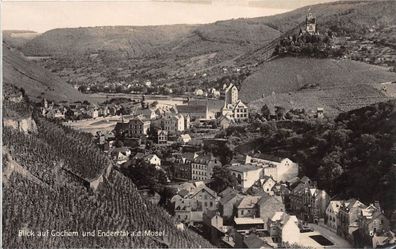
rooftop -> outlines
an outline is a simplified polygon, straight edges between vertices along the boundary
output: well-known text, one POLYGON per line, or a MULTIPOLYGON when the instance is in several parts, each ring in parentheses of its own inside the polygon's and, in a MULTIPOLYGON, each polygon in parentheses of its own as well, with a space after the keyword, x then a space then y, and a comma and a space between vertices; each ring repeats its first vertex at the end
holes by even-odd
POLYGON ((241 202, 238 206, 238 209, 252 208, 256 207, 255 206, 259 201, 262 197, 263 196, 247 196, 243 198, 241 202))
POLYGON ((180 113, 206 113, 207 109, 208 108, 204 105, 177 105, 176 108, 179 114, 180 113))
POLYGON ((264 224, 264 223, 263 219, 259 218, 252 218, 248 217, 240 218, 235 217, 234 220, 235 224, 239 225, 250 224, 264 224))
POLYGON ((245 164, 243 165, 235 165, 228 168, 232 171, 242 172, 246 172, 253 171, 261 169, 253 165, 245 164))

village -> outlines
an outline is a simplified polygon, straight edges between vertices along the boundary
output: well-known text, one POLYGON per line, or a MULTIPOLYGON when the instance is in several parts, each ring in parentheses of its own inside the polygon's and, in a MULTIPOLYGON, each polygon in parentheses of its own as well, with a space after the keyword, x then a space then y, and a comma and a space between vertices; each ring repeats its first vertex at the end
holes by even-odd
MULTIPOLYGON (((188 227, 202 235, 214 245, 226 248, 265 248, 306 247, 314 248, 337 247, 341 248, 360 247, 380 248, 395 242, 395 232, 383 211, 379 202, 364 203, 356 199, 340 199, 336 196, 331 196, 324 190, 319 188, 316 182, 301 174, 301 165, 287 158, 280 158, 256 151, 241 153, 227 149, 227 140, 217 135, 230 128, 239 126, 253 121, 248 105, 240 100, 238 86, 230 82, 221 88, 196 89, 191 97, 147 99, 145 95, 135 99, 120 98, 109 100, 99 105, 83 102, 68 104, 55 103, 44 100, 39 107, 42 115, 49 119, 61 121, 64 125, 76 128, 76 123, 89 122, 94 129, 83 130, 91 133, 95 142, 112 160, 116 168, 133 179, 142 196, 154 204, 163 206, 176 219, 178 228, 182 230, 188 227), (232 153, 232 160, 227 160, 227 153, 232 153)), ((304 110, 295 110, 285 113, 280 106, 274 112, 270 111, 266 118, 275 122, 289 119, 302 118, 299 114, 304 113, 303 117, 325 122, 326 114, 324 108, 318 106, 307 115, 304 110)), ((311 35, 316 32, 315 22, 308 22, 306 32, 311 35)), ((394 212, 391 220, 396 217, 394 212)))
MULTIPOLYGON (((179 224, 180 229, 191 228, 195 230, 217 246, 233 248, 275 248, 293 245, 323 248, 327 246, 348 247, 354 246, 358 247, 369 246, 374 248, 394 242, 395 238, 390 226, 390 222, 384 215, 379 202, 365 204, 356 199, 342 200, 334 199, 307 177, 299 174, 299 165, 287 158, 278 158, 260 153, 234 155, 232 161, 227 165, 222 165, 220 158, 213 155, 209 148, 225 146, 226 140, 215 136, 220 132, 226 129, 249 121, 249 108, 239 99, 238 89, 234 84, 224 87, 224 99, 218 111, 206 102, 191 101, 191 103, 171 106, 141 102, 130 102, 129 106, 139 106, 129 113, 125 111, 127 105, 101 109, 92 109, 79 107, 90 120, 100 116, 119 116, 121 120, 116 123, 114 129, 105 131, 97 131, 94 137, 97 144, 112 158, 114 165, 122 171, 144 164, 151 170, 161 172, 165 179, 161 182, 172 194, 165 197, 150 187, 151 183, 137 185, 141 193, 145 198, 155 204, 163 203, 179 224), (226 166, 227 174, 232 176, 237 186, 227 186, 218 193, 209 186, 216 186, 215 171, 226 166)), ((50 118, 63 118, 62 112, 51 103, 44 101, 41 108, 42 114, 50 118)), ((323 118, 323 108, 318 108, 315 118, 323 118)))

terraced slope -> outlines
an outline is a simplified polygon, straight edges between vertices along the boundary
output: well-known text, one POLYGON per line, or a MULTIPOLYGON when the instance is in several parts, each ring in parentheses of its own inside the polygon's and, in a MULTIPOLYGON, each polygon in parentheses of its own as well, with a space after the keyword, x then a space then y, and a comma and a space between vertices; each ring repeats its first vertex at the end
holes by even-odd
MULTIPOLYGON (((291 92, 295 92, 310 85, 315 86, 315 90, 321 90, 326 92, 328 88, 356 86, 363 84, 374 85, 372 84, 386 82, 396 80, 396 73, 389 72, 384 68, 363 63, 347 60, 320 59, 285 57, 262 64, 259 69, 244 81, 240 92, 241 98, 245 101, 249 102, 274 94, 283 94, 291 92)), ((328 97, 337 97, 332 95, 328 95, 328 97)))
POLYGON ((87 99, 87 97, 82 94, 64 81, 44 68, 30 61, 25 60, 18 51, 11 49, 7 44, 3 43, 3 83, 15 86, 19 88, 23 88, 32 101, 38 101, 45 97, 49 100, 64 101, 74 101, 87 99))
MULTIPOLYGON (((36 117, 38 131, 22 132, 6 125, 3 130, 3 244, 5 248, 145 248, 160 247, 183 248, 212 247, 210 243, 190 230, 178 230, 174 219, 160 207, 151 204, 142 199, 132 181, 114 169, 103 171, 111 162, 97 149, 92 144, 89 136, 48 122, 36 117), (148 231, 165 233, 155 236, 99 236, 98 230, 107 231, 114 231, 143 232, 148 231), (50 236, 18 237, 19 230, 36 232, 48 230, 62 232, 78 232, 67 236, 50 236), (99 176, 103 176, 102 181, 94 191, 86 186, 85 181, 99 176), (94 232, 95 236, 84 236, 84 232, 94 232), (67 143, 73 140, 74 145, 67 143), (54 137, 55 132, 60 135, 54 137)), ((14 108, 11 104, 5 108, 14 108)), ((13 112, 19 111, 15 107, 13 112)))

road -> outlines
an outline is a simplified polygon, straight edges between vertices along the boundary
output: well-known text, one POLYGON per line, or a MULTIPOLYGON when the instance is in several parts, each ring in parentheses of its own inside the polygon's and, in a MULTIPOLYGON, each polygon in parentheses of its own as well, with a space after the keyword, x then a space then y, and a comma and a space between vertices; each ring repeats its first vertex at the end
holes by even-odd
POLYGON ((353 246, 346 240, 338 235, 334 232, 322 226, 321 226, 314 224, 310 224, 308 225, 314 229, 314 230, 318 232, 331 241, 336 245, 333 247, 342 248, 352 248, 353 246))

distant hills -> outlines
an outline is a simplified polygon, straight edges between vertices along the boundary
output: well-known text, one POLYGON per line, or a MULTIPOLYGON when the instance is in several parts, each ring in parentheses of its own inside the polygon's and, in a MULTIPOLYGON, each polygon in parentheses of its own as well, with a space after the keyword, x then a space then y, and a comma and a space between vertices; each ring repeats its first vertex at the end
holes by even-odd
MULTIPOLYGON (((26 55, 40 56, 47 55, 53 57, 45 66, 66 79, 81 84, 99 84, 124 81, 128 82, 134 80, 141 81, 149 79, 160 84, 179 84, 187 82, 200 82, 192 75, 196 73, 200 75, 207 74, 207 81, 215 81, 222 77, 223 67, 239 67, 254 65, 261 56, 260 48, 265 47, 290 29, 296 29, 305 19, 307 12, 311 11, 317 18, 319 33, 332 30, 339 36, 359 36, 368 32, 371 27, 390 27, 396 25, 396 1, 380 0, 378 1, 345 1, 326 3, 303 7, 287 13, 258 18, 226 20, 204 25, 178 25, 138 27, 130 26, 74 28, 54 29, 37 36, 25 43, 21 50, 26 55)), ((281 58, 256 67, 250 67, 250 75, 241 85, 241 96, 246 101, 252 101, 273 93, 282 94, 291 92, 296 93, 302 87, 312 85, 319 87, 321 91, 330 87, 351 87, 358 84, 377 83, 396 80, 395 74, 377 67, 346 60, 336 61, 326 59, 322 60, 295 58, 281 58)))
POLYGON ((2 32, 3 37, 3 41, 7 43, 9 45, 15 48, 22 49, 26 43, 34 38, 40 34, 36 32, 28 30, 6 30, 2 32))
POLYGON ((394 13, 396 6, 396 1, 347 1, 327 3, 304 7, 290 12, 273 16, 255 18, 220 21, 211 24, 199 25, 173 25, 140 27, 132 26, 68 28, 50 30, 36 37, 27 43, 23 48, 24 53, 28 55, 58 55, 67 54, 81 55, 92 52, 105 51, 118 52, 126 56, 137 57, 161 53, 165 55, 174 54, 178 55, 205 54, 215 51, 225 53, 231 48, 237 49, 237 53, 243 53, 253 47, 259 47, 279 36, 280 32, 284 32, 303 22, 309 10, 317 16, 319 29, 323 31, 333 26, 342 31, 347 31, 353 33, 363 31, 374 25, 396 25, 396 19, 394 13))
POLYGON ((191 32, 194 26, 186 25, 170 25, 166 26, 155 26, 139 27, 129 26, 73 28, 64 28, 51 30, 46 32, 27 43, 22 51, 27 55, 81 55, 103 51, 108 51, 124 53, 128 57, 137 57, 163 51, 169 43, 180 39, 191 32))

